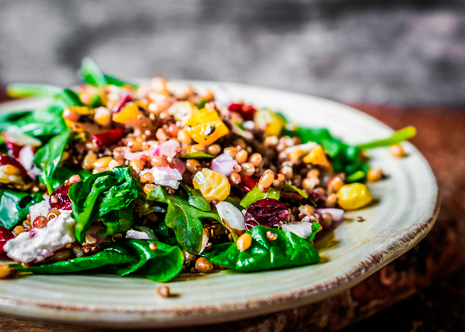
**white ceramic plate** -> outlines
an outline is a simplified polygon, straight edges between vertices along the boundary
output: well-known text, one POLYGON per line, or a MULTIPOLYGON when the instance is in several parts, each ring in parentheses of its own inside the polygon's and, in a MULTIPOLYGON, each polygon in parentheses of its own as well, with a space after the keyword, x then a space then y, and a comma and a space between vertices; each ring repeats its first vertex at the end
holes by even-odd
MULTIPOLYGON (((347 289, 361 281, 417 244, 432 227, 438 212, 438 190, 435 178, 428 164, 420 153, 410 144, 404 144, 409 156, 401 159, 392 158, 386 148, 369 151, 373 165, 380 166, 389 175, 386 180, 369 185, 378 202, 368 208, 346 214, 346 220, 333 231, 328 232, 315 244, 323 259, 319 264, 282 270, 244 274, 227 271, 206 275, 183 274, 168 284, 176 296, 168 299, 157 296, 156 288, 161 285, 142 278, 86 275, 27 276, 11 280, 0 280, 0 312, 31 318, 73 322, 81 322, 120 327, 168 327, 229 321, 283 310, 321 300, 347 289), (354 219, 360 215, 367 221, 359 223, 354 219)), ((258 107, 266 106, 284 113, 290 120, 302 125, 327 127, 337 136, 351 143, 359 143, 389 135, 393 131, 387 126, 359 111, 335 102, 315 97, 272 89, 228 83, 192 82, 196 86, 214 87, 220 84, 228 88, 234 96, 258 107)), ((31 101, 17 101, 0 105, 0 109, 23 108, 31 105, 31 101)))

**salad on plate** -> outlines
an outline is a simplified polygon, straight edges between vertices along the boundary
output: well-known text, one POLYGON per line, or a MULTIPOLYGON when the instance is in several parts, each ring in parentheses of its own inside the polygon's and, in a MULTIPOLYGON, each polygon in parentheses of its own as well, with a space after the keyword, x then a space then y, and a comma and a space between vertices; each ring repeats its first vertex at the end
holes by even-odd
POLYGON ((279 111, 233 99, 228 90, 220 86, 211 90, 171 83, 160 75, 145 83, 128 82, 102 73, 90 59, 84 59, 79 74, 84 84, 72 89, 46 85, 14 84, 8 86, 8 93, 14 97, 46 97, 49 103, 36 109, 0 111, 0 255, 4 254, 14 261, 0 266, 0 278, 10 278, 20 274, 59 274, 86 271, 124 276, 137 275, 159 282, 169 281, 182 272, 205 273, 226 269, 247 272, 286 268, 317 263, 320 257, 313 245, 317 233, 330 229, 344 220, 344 211, 363 208, 372 203, 373 197, 365 182, 382 180, 384 175, 381 169, 371 167, 364 151, 372 148, 392 146, 393 155, 402 156, 403 150, 399 143, 415 136, 415 128, 408 127, 395 132, 391 137, 358 145, 346 144, 324 128, 300 127, 288 122, 279 111))

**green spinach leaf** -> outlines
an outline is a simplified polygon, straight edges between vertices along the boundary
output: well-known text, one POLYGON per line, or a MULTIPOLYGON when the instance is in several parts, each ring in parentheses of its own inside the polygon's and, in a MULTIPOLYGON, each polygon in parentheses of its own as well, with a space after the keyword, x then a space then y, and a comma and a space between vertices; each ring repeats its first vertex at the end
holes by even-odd
POLYGON ((60 163, 67 144, 72 134, 72 131, 67 130, 52 138, 47 144, 37 151, 34 162, 38 167, 42 168, 42 178, 44 181, 50 194, 63 183, 63 173, 58 173, 58 177, 55 176, 57 169, 60 163))
POLYGON ((219 265, 242 272, 249 272, 305 265, 316 263, 319 261, 319 255, 316 249, 307 241, 290 232, 260 225, 253 228, 247 232, 252 236, 252 245, 246 250, 240 252, 235 243, 227 243, 219 245, 215 245, 209 250, 204 253, 206 258, 212 262, 219 265), (267 232, 271 232, 276 236, 276 240, 269 240, 267 236, 267 232))
POLYGON ((182 268, 184 259, 182 251, 178 246, 172 246, 156 241, 131 240, 125 239, 93 255, 84 257, 76 258, 66 261, 24 267, 19 264, 12 265, 21 273, 50 274, 57 274, 79 272, 104 267, 106 271, 123 276, 134 274, 140 275, 157 282, 166 282, 178 275, 182 268), (153 241, 157 246, 157 250, 151 250, 149 246, 153 241))
POLYGON ((259 200, 267 198, 272 198, 278 200, 279 200, 280 196, 280 190, 272 187, 268 188, 266 192, 262 192, 258 186, 257 184, 252 190, 247 193, 241 201, 240 204, 243 207, 247 209, 251 204, 259 200))
POLYGON ((73 206, 73 216, 76 221, 76 237, 80 243, 84 242, 84 236, 86 232, 97 218, 101 218, 107 229, 99 231, 98 235, 101 236, 113 234, 119 232, 127 231, 134 221, 132 211, 133 203, 138 197, 138 182, 130 176, 130 167, 126 166, 114 167, 111 171, 106 171, 91 175, 91 176, 72 185, 69 190, 69 196, 73 206))
POLYGON ((217 213, 209 212, 211 206, 207 203, 201 201, 205 199, 196 195, 194 189, 188 191, 184 196, 182 191, 178 191, 177 195, 168 195, 162 186, 158 186, 147 195, 147 200, 156 201, 167 205, 167 211, 165 219, 166 225, 174 230, 178 242, 185 250, 192 254, 199 254, 202 245, 203 225, 200 219, 208 218, 212 218, 220 222, 222 222, 217 213))
POLYGON ((0 189, 0 225, 10 230, 20 223, 21 221, 25 220, 27 215, 29 212, 29 207, 43 200, 43 194, 32 194, 21 192, 17 192, 12 190, 8 190, 0 189))
POLYGON ((81 68, 80 69, 79 74, 83 82, 91 85, 96 86, 101 88, 107 85, 114 85, 120 87, 126 85, 132 86, 133 88, 137 88, 137 85, 129 82, 124 81, 115 77, 103 74, 94 62, 90 58, 85 58, 82 62, 81 68))

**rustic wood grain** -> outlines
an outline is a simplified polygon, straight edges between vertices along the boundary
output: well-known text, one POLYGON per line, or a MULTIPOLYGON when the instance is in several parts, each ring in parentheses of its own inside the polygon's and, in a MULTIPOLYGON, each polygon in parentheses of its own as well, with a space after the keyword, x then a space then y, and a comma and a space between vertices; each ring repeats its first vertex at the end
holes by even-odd
MULTIPOLYGON (((416 293, 422 288, 439 282, 461 267, 465 266, 465 224, 464 220, 465 210, 465 129, 465 112, 458 109, 435 107, 391 107, 356 103, 355 107, 377 118, 395 129, 414 124, 418 130, 418 135, 412 141, 431 164, 440 184, 443 200, 437 223, 429 235, 413 249, 351 289, 324 301, 303 307, 264 316, 229 323, 180 329, 171 329, 165 331, 239 331, 243 332, 288 331, 336 331, 372 315, 389 306, 416 293)), ((29 332, 62 331, 109 331, 103 328, 60 324, 28 320, 2 315, 0 319, 0 331, 25 331, 29 332)))

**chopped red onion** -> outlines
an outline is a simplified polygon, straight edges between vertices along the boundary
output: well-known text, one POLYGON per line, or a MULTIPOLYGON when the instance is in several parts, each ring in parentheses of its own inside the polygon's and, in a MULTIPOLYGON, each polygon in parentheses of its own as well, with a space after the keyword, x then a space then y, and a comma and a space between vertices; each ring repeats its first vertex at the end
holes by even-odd
POLYGON ((181 151, 181 147, 178 141, 174 140, 175 139, 171 139, 161 144, 156 151, 155 150, 154 156, 164 156, 173 158, 181 151))
POLYGON ((237 161, 235 160, 230 156, 226 154, 222 154, 212 160, 212 164, 211 169, 216 172, 220 173, 226 176, 230 176, 233 171, 233 167, 237 165, 237 161))

